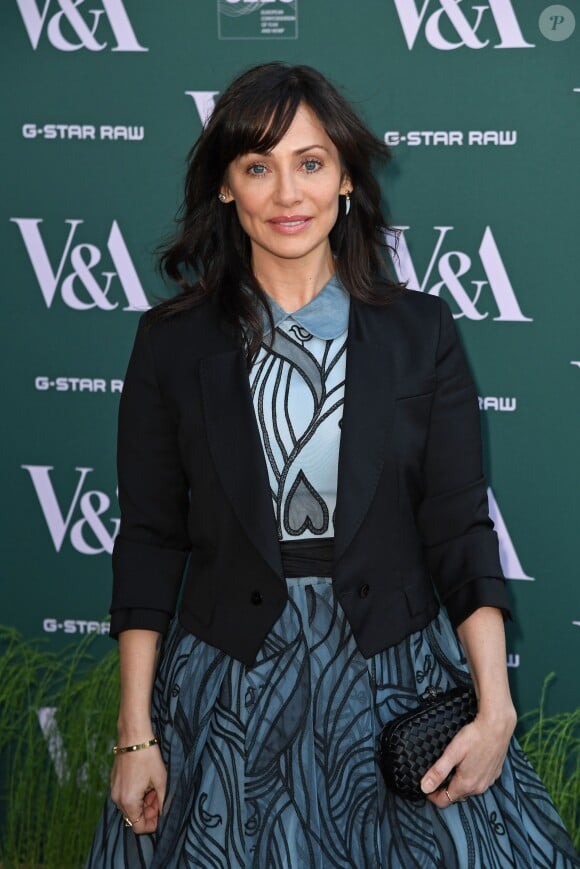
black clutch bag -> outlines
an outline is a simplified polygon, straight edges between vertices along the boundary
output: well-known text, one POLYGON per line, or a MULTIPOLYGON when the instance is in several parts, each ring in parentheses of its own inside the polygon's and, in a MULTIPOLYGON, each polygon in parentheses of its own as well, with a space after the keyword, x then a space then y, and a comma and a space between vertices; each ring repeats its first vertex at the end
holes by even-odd
MULTIPOLYGON (((398 795, 412 801, 418 801, 426 796, 419 787, 422 777, 441 755, 446 747, 461 728, 473 720, 477 712, 477 701, 473 687, 459 687, 446 692, 429 687, 421 699, 420 706, 396 718, 385 726, 379 736, 378 762, 388 787, 398 795)), ((447 786, 452 773, 441 786, 447 786)))

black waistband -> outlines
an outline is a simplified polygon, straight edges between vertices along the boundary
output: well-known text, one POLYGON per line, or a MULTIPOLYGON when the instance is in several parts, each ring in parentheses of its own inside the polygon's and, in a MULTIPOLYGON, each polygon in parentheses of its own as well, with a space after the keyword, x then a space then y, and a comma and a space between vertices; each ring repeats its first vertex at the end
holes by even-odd
POLYGON ((313 539, 282 541, 280 545, 281 549, 284 573, 285 577, 323 576, 328 577, 332 576, 332 569, 334 554, 334 538, 324 538, 322 539, 313 539))

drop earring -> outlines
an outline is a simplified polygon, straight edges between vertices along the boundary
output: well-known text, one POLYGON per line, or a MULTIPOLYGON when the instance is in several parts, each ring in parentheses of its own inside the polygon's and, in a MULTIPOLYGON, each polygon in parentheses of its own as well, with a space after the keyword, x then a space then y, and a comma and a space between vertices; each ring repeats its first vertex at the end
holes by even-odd
POLYGON ((225 202, 227 197, 226 196, 224 193, 219 193, 218 196, 219 201, 223 203, 225 202))
POLYGON ((345 195, 345 216, 349 216, 348 215, 350 211, 351 203, 350 194, 348 191, 345 195))

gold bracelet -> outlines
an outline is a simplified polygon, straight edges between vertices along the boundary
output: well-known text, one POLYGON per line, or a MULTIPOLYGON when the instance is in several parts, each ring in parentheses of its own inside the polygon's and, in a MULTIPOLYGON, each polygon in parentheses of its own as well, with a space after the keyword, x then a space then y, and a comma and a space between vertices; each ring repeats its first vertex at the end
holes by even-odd
POLYGON ((114 745, 111 752, 115 755, 127 753, 136 751, 148 748, 158 744, 159 742, 158 737, 153 737, 153 738, 145 742, 138 744, 122 747, 117 746, 119 745, 114 745))

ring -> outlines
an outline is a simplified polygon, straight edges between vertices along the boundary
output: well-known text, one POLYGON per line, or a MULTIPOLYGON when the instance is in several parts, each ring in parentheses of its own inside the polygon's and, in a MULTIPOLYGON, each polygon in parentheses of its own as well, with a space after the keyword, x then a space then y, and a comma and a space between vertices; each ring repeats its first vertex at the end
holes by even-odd
POLYGON ((143 819, 144 815, 142 813, 142 815, 138 817, 135 821, 131 821, 129 817, 127 815, 123 815, 124 825, 127 828, 131 828, 136 824, 143 819))
POLYGON ((468 796, 465 796, 454 799, 452 798, 451 797, 447 788, 446 789, 445 787, 444 792, 450 804, 458 803, 466 801, 468 798, 468 796))

